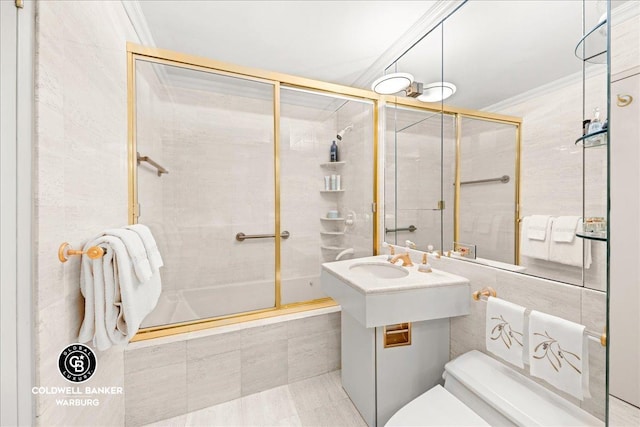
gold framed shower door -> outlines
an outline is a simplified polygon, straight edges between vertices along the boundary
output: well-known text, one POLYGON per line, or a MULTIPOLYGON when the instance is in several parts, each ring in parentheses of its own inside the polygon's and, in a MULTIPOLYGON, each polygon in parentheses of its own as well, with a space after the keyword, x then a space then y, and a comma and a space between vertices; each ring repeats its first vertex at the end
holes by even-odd
MULTIPOLYGON (((136 99, 135 64, 137 60, 223 75, 271 84, 273 88, 274 194, 274 202, 275 236, 281 235, 280 202, 280 87, 297 88, 369 102, 373 104, 373 190, 372 199, 374 204, 372 237, 373 241, 373 253, 377 255, 379 248, 378 226, 379 222, 379 203, 377 166, 378 158, 378 113, 380 96, 375 92, 285 74, 250 68, 168 50, 146 47, 128 42, 127 47, 127 90, 128 114, 128 224, 136 224, 140 213, 139 209, 137 184, 136 99)), ((325 298, 283 305, 281 299, 281 239, 275 239, 275 267, 274 278, 275 307, 216 317, 151 327, 141 329, 132 341, 138 341, 260 319, 337 305, 331 298, 325 298)))

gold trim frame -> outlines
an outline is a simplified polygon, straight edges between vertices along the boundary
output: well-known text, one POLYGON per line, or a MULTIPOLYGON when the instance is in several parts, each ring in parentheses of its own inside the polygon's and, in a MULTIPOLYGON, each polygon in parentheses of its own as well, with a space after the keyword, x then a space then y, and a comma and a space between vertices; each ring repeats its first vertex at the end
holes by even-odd
POLYGON ((393 96, 381 97, 390 104, 436 113, 447 114, 454 117, 455 123, 455 164, 454 217, 454 241, 459 241, 460 213, 460 195, 461 161, 460 149, 462 132, 462 117, 516 126, 515 176, 514 238, 514 261, 515 265, 520 265, 520 193, 521 155, 522 134, 521 130, 523 119, 519 117, 505 115, 450 106, 442 106, 437 103, 425 103, 412 98, 405 98, 393 96))
MULTIPOLYGON (((373 214, 372 235, 373 239, 372 252, 377 255, 379 248, 379 238, 378 227, 379 221, 378 180, 378 101, 381 97, 375 92, 285 74, 272 72, 235 65, 200 57, 167 50, 146 47, 127 42, 127 90, 128 114, 128 224, 137 224, 139 213, 137 180, 136 107, 135 60, 137 60, 207 72, 261 82, 273 85, 274 183, 275 235, 280 235, 281 229, 280 204, 280 90, 282 86, 312 90, 322 94, 345 96, 357 101, 364 100, 372 104, 373 112, 373 202, 376 208, 373 214)), ((281 293, 281 239, 275 239, 274 282, 275 303, 273 307, 247 312, 141 329, 134 338, 132 342, 266 318, 337 305, 331 298, 326 298, 283 305, 281 293)))

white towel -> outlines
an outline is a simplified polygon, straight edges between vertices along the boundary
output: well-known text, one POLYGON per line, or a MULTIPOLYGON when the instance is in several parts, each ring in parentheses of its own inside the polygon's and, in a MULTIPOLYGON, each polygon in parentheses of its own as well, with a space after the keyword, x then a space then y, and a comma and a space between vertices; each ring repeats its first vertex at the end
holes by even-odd
POLYGON ((548 234, 548 228, 549 222, 551 218, 549 215, 531 215, 528 221, 526 233, 526 237, 531 240, 546 241, 548 234))
POLYGON ((152 270, 154 274, 164 265, 157 244, 149 227, 142 224, 135 224, 124 228, 126 228, 137 233, 141 239, 147 253, 147 256, 152 270))
POLYGON ((493 354, 518 367, 524 368, 523 355, 525 307, 520 306, 498 298, 489 297, 487 302, 486 315, 486 349, 493 354))
POLYGON ((577 230, 579 222, 582 218, 579 216, 561 216, 554 219, 551 233, 552 237, 552 242, 563 242, 570 243, 576 238, 575 234, 577 230))
MULTIPOLYGON (((586 239, 576 238, 569 242, 561 241, 556 241, 552 238, 550 243, 549 254, 549 261, 579 267, 589 268, 592 262, 591 251, 591 241, 586 239)), ((559 233, 562 238, 567 233, 563 231, 559 233)), ((554 228, 557 219, 554 219, 553 226, 554 228)), ((571 233, 575 236, 575 230, 571 233)), ((578 217, 578 223, 580 222, 578 217)), ((567 229, 566 227, 562 229, 567 229)))
POLYGON ((142 321, 156 306, 161 290, 160 273, 156 272, 149 280, 140 283, 126 245, 118 238, 111 235, 102 235, 88 242, 85 246, 85 250, 92 246, 100 246, 107 249, 103 258, 92 260, 86 256, 82 256, 81 275, 81 291, 85 299, 85 315, 78 337, 79 342, 93 341, 93 345, 100 351, 106 350, 113 345, 123 344, 131 340, 138 330, 142 321))
POLYGON ((529 354, 530 374, 546 381, 555 387, 581 400, 590 397, 589 388, 589 377, 588 344, 584 325, 577 324, 560 318, 536 311, 532 311, 529 317, 529 354))
POLYGON ((549 260, 549 244, 551 239, 545 237, 550 236, 553 219, 549 216, 541 216, 536 215, 532 216, 527 216, 523 218, 520 235, 520 243, 521 255, 524 256, 545 260, 549 260), (534 217, 543 217, 547 219, 545 232, 541 234, 538 229, 532 234, 537 237, 542 235, 546 238, 542 240, 528 238, 532 224, 538 224, 533 227, 537 228, 541 222, 534 217))
POLYGON ((144 282, 148 281, 154 275, 148 258, 147 251, 142 240, 137 232, 123 228, 118 229, 110 229, 105 231, 103 235, 111 235, 119 238, 125 245, 130 258, 139 281, 144 282))

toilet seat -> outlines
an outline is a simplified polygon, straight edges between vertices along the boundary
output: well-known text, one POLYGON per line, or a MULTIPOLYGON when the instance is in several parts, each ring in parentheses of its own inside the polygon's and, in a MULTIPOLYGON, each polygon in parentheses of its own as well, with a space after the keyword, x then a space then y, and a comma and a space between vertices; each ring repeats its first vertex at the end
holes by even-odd
POLYGON ((453 395, 439 384, 408 403, 392 416, 385 426, 389 427, 412 426, 481 426, 486 427, 491 426, 453 395))

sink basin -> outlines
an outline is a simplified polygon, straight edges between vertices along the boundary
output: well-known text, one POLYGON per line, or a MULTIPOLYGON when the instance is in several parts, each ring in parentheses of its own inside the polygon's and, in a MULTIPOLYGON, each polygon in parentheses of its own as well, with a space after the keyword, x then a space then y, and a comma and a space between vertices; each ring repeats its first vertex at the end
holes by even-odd
POLYGON ((360 263, 352 264, 349 268, 350 271, 355 274, 384 279, 397 279, 405 277, 409 274, 408 270, 402 267, 386 262, 364 262, 360 263))
POLYGON ((419 272, 417 265, 405 267, 389 263, 386 254, 368 257, 324 263, 321 272, 322 290, 341 305, 343 313, 347 313, 366 328, 372 328, 406 322, 418 322, 446 318, 468 314, 471 297, 469 280, 434 268, 432 273, 419 272))

